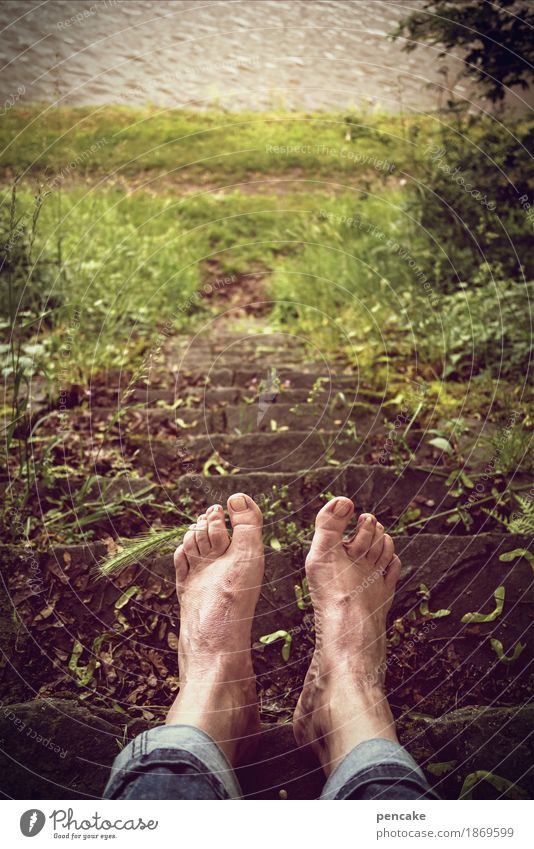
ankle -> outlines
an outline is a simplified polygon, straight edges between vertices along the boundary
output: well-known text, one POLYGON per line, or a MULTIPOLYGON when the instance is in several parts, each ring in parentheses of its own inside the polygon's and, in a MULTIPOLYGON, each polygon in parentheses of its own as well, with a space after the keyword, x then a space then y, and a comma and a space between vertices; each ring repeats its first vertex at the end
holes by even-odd
POLYGON ((166 725, 191 725, 204 731, 219 745, 232 765, 236 760, 236 754, 240 744, 240 739, 250 731, 255 733, 258 715, 256 690, 253 680, 232 683, 220 683, 207 687, 193 685, 189 683, 184 683, 166 718, 166 725))
POLYGON ((380 738, 398 742, 394 719, 382 686, 356 686, 348 693, 346 689, 331 704, 329 710, 331 732, 325 737, 324 756, 321 760, 323 768, 328 776, 346 756, 358 745, 372 739, 380 738))

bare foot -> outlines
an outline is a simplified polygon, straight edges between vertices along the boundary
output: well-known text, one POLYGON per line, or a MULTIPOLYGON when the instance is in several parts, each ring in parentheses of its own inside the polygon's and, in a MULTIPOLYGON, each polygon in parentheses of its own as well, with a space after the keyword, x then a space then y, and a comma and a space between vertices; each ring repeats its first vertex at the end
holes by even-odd
POLYGON ((227 531, 223 508, 219 505, 212 505, 187 532, 174 557, 180 613, 180 629, 178 651, 180 691, 167 717, 166 723, 195 725, 208 733, 221 747, 232 764, 244 759, 259 729, 259 721, 255 680, 251 656, 251 625, 264 573, 264 553, 262 541, 262 513, 250 496, 239 493, 228 498, 228 510, 233 530, 231 539, 227 531))
POLYGON ((342 538, 355 508, 349 498, 337 497, 330 502, 317 514, 315 534, 305 566, 315 614, 316 644, 314 654, 295 713, 294 721, 295 735, 299 745, 311 746, 328 775, 358 743, 377 737, 396 740, 394 721, 384 692, 386 661, 386 616, 390 608, 400 571, 400 560, 394 553, 394 543, 372 514, 361 514, 355 534, 348 542, 342 538))

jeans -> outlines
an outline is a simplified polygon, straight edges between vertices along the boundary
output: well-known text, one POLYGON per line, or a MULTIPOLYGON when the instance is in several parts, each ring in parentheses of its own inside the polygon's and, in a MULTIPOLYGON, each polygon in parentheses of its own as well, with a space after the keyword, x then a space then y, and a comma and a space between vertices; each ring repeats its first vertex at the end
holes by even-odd
MULTIPOLYGON (((188 800, 233 799, 242 798, 242 792, 232 767, 219 747, 209 735, 196 727, 184 725, 168 725, 157 727, 143 733, 130 742, 114 761, 110 778, 104 792, 104 799, 181 799, 188 800)), ((345 756, 326 781, 320 799, 382 799, 386 800, 438 798, 427 782, 422 772, 408 753, 400 744, 381 738, 376 738, 361 743, 345 756)))

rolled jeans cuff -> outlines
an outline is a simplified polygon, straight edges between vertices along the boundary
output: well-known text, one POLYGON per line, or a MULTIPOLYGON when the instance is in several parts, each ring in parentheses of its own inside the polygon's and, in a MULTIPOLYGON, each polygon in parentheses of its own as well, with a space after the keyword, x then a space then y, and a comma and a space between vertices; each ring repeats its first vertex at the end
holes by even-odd
POLYGON ((376 782, 401 783, 409 782, 416 789, 420 789, 422 797, 438 798, 431 789, 423 773, 411 756, 399 743, 383 738, 375 738, 361 743, 348 753, 329 776, 320 799, 346 799, 356 793, 366 785, 376 782))
POLYGON ((127 784, 142 775, 149 774, 152 766, 182 767, 195 768, 199 775, 205 776, 207 782, 212 781, 221 798, 239 799, 243 795, 232 767, 217 743, 204 731, 194 726, 184 725, 165 725, 153 728, 141 733, 124 748, 115 759, 111 769, 111 775, 104 792, 104 798, 120 798, 127 784))

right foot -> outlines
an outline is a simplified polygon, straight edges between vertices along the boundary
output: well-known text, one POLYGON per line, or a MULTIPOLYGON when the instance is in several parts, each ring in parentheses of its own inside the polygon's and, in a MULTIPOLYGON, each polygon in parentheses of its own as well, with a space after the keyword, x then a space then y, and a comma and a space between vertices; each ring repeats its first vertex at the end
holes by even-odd
POLYGON ((262 513, 250 496, 239 493, 228 498, 228 510, 233 530, 232 538, 228 535, 222 506, 214 505, 201 515, 185 536, 174 557, 178 600, 180 605, 180 629, 178 649, 180 690, 165 723, 194 725, 207 732, 221 747, 232 764, 244 759, 259 730, 259 720, 256 691, 251 655, 251 625, 263 578, 264 556, 262 537, 262 513))
POLYGON ((396 741, 394 721, 384 692, 386 661, 386 617, 391 605, 400 570, 400 559, 395 555, 393 541, 371 514, 361 514, 355 534, 347 541, 342 538, 355 509, 351 500, 339 496, 330 502, 318 513, 313 541, 306 563, 306 573, 315 615, 316 647, 294 717, 295 736, 299 745, 312 747, 327 776, 357 744, 377 736, 396 741))

